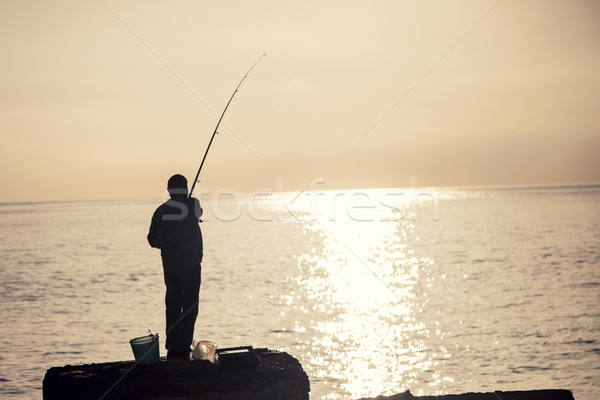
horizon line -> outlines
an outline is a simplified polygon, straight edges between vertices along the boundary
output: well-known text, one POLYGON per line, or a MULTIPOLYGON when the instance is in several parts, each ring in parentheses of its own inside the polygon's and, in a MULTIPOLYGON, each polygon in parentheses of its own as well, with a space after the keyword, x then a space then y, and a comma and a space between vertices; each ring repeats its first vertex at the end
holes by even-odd
MULTIPOLYGON (((434 189, 439 191, 458 190, 509 190, 532 189, 582 188, 600 186, 600 181, 594 181, 592 182, 573 182, 551 183, 504 184, 480 185, 453 185, 419 186, 380 187, 358 188, 330 189, 306 189, 286 190, 278 193, 286 193, 293 194, 303 192, 348 192, 360 190, 413 190, 424 189, 429 190, 434 189)), ((44 200, 0 201, 0 206, 39 204, 57 204, 80 203, 99 203, 122 202, 147 201, 156 201, 157 198, 145 197, 139 197, 137 198, 108 198, 104 199, 98 198, 80 199, 44 200)), ((238 193, 243 196, 249 196, 254 191, 246 192, 239 191, 238 193)), ((268 188, 260 188, 256 190, 263 190, 268 188)), ((273 191, 274 194, 279 192, 273 191)), ((236 190, 232 186, 231 189, 236 190)))

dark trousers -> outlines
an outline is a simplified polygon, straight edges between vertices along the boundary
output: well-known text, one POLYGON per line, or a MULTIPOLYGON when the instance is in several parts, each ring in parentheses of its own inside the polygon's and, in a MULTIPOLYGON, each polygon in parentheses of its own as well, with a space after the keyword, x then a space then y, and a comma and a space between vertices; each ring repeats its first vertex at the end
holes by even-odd
POLYGON ((166 342, 165 346, 167 349, 174 348, 178 350, 185 350, 189 349, 193 339, 194 327, 198 312, 199 293, 201 280, 201 267, 200 264, 188 270, 181 273, 164 273, 164 279, 166 286, 166 294, 165 298, 166 310, 166 342))

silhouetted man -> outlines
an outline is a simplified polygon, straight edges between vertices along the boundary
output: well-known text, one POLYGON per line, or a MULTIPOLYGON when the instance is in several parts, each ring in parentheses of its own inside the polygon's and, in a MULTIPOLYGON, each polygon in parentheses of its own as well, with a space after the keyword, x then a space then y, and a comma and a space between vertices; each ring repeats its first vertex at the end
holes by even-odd
POLYGON ((188 198, 187 179, 183 176, 178 174, 172 176, 168 181, 167 188, 171 198, 156 209, 153 216, 147 238, 149 243, 153 247, 161 249, 161 253, 166 289, 165 301, 166 305, 166 337, 167 359, 189 359, 190 347, 193 337, 194 327, 198 312, 199 293, 201 280, 201 263, 203 255, 203 245, 201 231, 199 225, 199 219, 202 214, 202 209, 198 200, 194 198, 188 198))

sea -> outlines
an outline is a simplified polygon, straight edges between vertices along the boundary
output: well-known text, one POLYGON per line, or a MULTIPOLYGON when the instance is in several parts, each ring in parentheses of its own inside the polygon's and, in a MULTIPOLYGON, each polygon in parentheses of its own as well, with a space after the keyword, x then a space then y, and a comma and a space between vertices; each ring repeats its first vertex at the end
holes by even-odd
MULTIPOLYGON (((232 190, 202 196, 204 251, 199 313, 194 337, 218 343, 219 348, 250 345, 288 352, 300 361, 311 382, 310 399, 354 399, 410 391, 414 395, 563 388, 571 390, 576 400, 600 399, 600 185, 569 186, 404 188, 335 191, 259 192, 242 195, 232 190)), ((159 251, 148 246, 146 238, 152 213, 165 197, 162 193, 148 200, 26 203, 0 204, 0 399, 42 399, 42 381, 48 367, 71 364, 98 363, 133 359, 129 339, 157 332, 164 357, 164 285, 159 251)))

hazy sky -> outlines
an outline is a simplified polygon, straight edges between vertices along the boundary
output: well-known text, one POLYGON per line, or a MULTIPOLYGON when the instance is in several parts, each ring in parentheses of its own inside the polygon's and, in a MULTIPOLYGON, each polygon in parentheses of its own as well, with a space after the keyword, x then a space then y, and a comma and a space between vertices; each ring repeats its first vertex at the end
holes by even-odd
POLYGON ((0 2, 0 201, 160 197, 169 176, 178 172, 193 178, 222 108, 246 70, 262 53, 267 53, 242 86, 231 105, 201 174, 202 185, 214 191, 228 186, 243 191, 276 187, 277 176, 283 179, 286 191, 309 186, 312 179, 324 176, 327 188, 406 187, 414 175, 422 186, 600 182, 600 3, 596 1, 301 1, 31 1, 21 0, 0 2))

